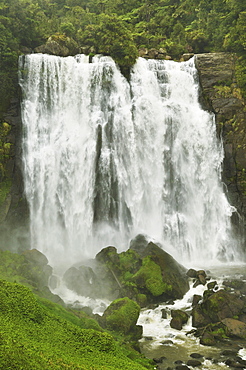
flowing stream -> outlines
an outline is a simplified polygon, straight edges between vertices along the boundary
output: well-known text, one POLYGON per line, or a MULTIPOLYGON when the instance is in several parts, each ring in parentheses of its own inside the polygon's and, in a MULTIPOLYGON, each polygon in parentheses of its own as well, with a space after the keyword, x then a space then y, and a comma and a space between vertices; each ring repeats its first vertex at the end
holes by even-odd
POLYGON ((40 54, 32 54, 20 58, 20 83, 23 95, 22 111, 23 129, 23 160, 25 191, 30 210, 30 223, 31 245, 44 253, 57 271, 62 271, 75 262, 92 257, 103 247, 114 244, 120 251, 127 249, 131 238, 141 233, 162 244, 164 249, 185 265, 197 262, 204 263, 240 259, 239 249, 232 237, 230 217, 235 210, 228 202, 220 179, 223 154, 222 143, 218 139, 213 115, 202 109, 198 101, 198 79, 194 59, 182 63, 139 59, 132 70, 129 83, 122 75, 110 57, 94 56, 92 64, 84 54, 65 58, 40 54))

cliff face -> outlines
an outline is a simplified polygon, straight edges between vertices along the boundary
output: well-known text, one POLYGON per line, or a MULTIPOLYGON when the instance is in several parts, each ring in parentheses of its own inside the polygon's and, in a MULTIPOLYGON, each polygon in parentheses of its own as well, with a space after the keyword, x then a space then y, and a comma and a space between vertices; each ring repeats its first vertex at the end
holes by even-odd
MULTIPOLYGON (((201 100, 204 108, 214 112, 216 117, 217 129, 218 135, 222 137, 224 144, 225 156, 223 166, 223 180, 226 186, 227 193, 230 203, 237 208, 238 214, 234 214, 235 225, 242 226, 246 231, 246 133, 245 129, 246 121, 246 113, 245 104, 237 87, 235 73, 235 68, 236 56, 228 53, 208 53, 206 54, 200 54, 195 56, 200 79, 201 89, 201 100)), ((28 211, 23 194, 23 181, 21 171, 21 122, 20 113, 19 100, 18 98, 11 103, 9 110, 4 117, 5 122, 12 127, 6 138, 6 142, 11 143, 11 149, 9 157, 5 164, 5 178, 0 177, 0 226, 1 229, 5 228, 8 224, 12 226, 14 224, 23 226, 28 218, 28 211)))
MULTIPOLYGON (((240 223, 245 231, 246 225, 246 133, 245 129, 246 125, 246 114, 245 103, 237 86, 235 66, 236 60, 236 56, 228 53, 208 53, 206 54, 200 54, 196 55, 196 64, 199 74, 202 93, 201 98, 202 102, 207 109, 211 110, 215 113, 218 135, 222 137, 224 145, 225 158, 224 158, 222 178, 227 188, 227 193, 230 203, 237 208, 239 215, 240 223)), ((239 220, 235 220, 236 225, 239 220)))

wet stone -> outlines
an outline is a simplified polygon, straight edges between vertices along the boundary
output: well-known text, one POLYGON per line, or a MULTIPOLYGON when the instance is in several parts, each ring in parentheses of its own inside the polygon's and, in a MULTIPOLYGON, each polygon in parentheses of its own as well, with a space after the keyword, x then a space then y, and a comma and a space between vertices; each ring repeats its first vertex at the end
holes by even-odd
POLYGON ((190 368, 188 366, 184 365, 179 365, 175 367, 175 370, 189 370, 190 368))
POLYGON ((187 362, 188 367, 189 366, 196 367, 201 365, 202 364, 199 360, 193 359, 189 360, 187 362))
POLYGON ((171 340, 165 340, 161 342, 161 344, 166 345, 172 345, 173 343, 173 341, 171 340))
POLYGON ((221 353, 221 355, 226 356, 236 356, 238 351, 237 350, 229 349, 225 349, 227 350, 223 350, 221 353))
POLYGON ((162 309, 161 311, 162 315, 162 319, 167 319, 167 313, 165 309, 162 309))
POLYGON ((164 356, 163 356, 159 358, 153 358, 153 361, 156 363, 162 363, 165 359, 166 361, 166 357, 164 356))
POLYGON ((189 269, 187 272, 187 276, 191 278, 196 278, 197 276, 197 271, 193 269, 189 269))
POLYGON ((243 360, 241 357, 237 356, 236 359, 239 363, 244 365, 246 368, 246 360, 243 360))
POLYGON ((226 365, 235 369, 235 368, 238 369, 245 369, 245 365, 239 363, 239 362, 229 359, 225 361, 225 363, 226 365))
POLYGON ((212 290, 216 287, 217 283, 216 281, 211 281, 213 282, 209 282, 207 285, 207 288, 210 290, 212 290))
POLYGON ((204 356, 198 353, 193 353, 189 355, 191 356, 189 357, 195 358, 196 359, 201 358, 204 356))

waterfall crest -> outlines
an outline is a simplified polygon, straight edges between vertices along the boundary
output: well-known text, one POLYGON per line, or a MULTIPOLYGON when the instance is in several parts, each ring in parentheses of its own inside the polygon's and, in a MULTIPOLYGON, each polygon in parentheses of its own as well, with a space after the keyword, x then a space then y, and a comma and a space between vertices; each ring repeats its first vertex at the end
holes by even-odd
POLYGON ((235 209, 229 205, 221 184, 221 165, 223 158, 222 144, 217 138, 213 115, 203 110, 198 101, 198 78, 193 59, 183 63, 139 59, 131 72, 129 84, 110 57, 94 57, 91 64, 85 55, 64 58, 39 54, 33 54, 20 58, 20 83, 23 94, 22 110, 23 130, 23 160, 25 191, 30 209, 30 226, 32 247, 44 252, 52 265, 67 266, 86 257, 93 257, 103 246, 114 245, 120 250, 127 249, 130 239, 140 232, 162 244, 163 248, 183 263, 190 261, 208 262, 221 258, 236 258, 236 247, 232 240, 230 218, 235 209))

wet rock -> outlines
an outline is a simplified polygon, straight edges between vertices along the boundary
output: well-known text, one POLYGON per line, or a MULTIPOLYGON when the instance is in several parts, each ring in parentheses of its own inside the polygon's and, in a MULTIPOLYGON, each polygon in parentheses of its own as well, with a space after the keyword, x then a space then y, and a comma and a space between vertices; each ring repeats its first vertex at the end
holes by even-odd
POLYGON ((45 255, 35 249, 34 249, 23 252, 24 259, 25 257, 25 262, 21 264, 19 268, 18 267, 18 272, 28 280, 29 280, 30 284, 37 287, 40 291, 49 284, 49 280, 52 275, 53 270, 51 266, 48 265, 48 260, 45 255))
POLYGON ((245 183, 242 170, 246 167, 246 161, 245 150, 243 147, 244 138, 241 133, 245 126, 244 100, 238 95, 234 93, 238 87, 236 74, 236 55, 228 53, 205 53, 195 55, 195 61, 199 74, 201 86, 203 105, 214 112, 216 116, 217 128, 219 133, 222 137, 224 143, 225 155, 223 166, 223 179, 226 185, 229 199, 231 204, 236 207, 239 213, 239 218, 236 212, 232 218, 236 231, 241 227, 246 227, 246 208, 245 183), (227 94, 219 94, 221 88, 223 92, 227 90, 227 94))
POLYGON ((167 313, 165 309, 163 309, 161 310, 162 316, 161 315, 162 319, 166 319, 167 317, 167 313))
POLYGON ((36 249, 32 249, 30 250, 26 250, 28 251, 23 252, 23 254, 27 260, 36 264, 40 266, 44 266, 48 264, 48 260, 46 256, 36 249))
POLYGON ((149 242, 146 236, 142 234, 138 234, 137 236, 130 241, 130 244, 129 249, 131 249, 135 251, 141 256, 147 246, 149 242))
POLYGON ((204 327, 210 323, 211 321, 206 311, 204 311, 201 305, 202 304, 198 304, 192 308, 192 326, 198 328, 204 327))
POLYGON ((173 341, 171 340, 165 340, 161 342, 161 344, 166 345, 172 345, 173 343, 173 341))
POLYGON ((230 318, 226 318, 222 320, 222 323, 225 324, 229 332, 230 337, 231 336, 235 336, 244 339, 246 339, 246 324, 238 320, 237 320, 230 318))
POLYGON ((240 357, 238 356, 237 355, 235 359, 238 361, 236 362, 238 362, 246 367, 246 360, 244 360, 240 357))
POLYGON ((193 353, 189 355, 191 356, 189 357, 195 358, 196 359, 201 358, 204 356, 198 353, 193 353))
POLYGON ((245 281, 241 280, 237 280, 237 279, 235 280, 227 280, 223 281, 223 285, 239 291, 244 294, 246 294, 246 285, 245 281))
POLYGON ((189 269, 187 272, 187 276, 191 278, 197 278, 197 271, 193 269, 189 269))
POLYGON ((196 280, 194 284, 193 283, 193 287, 197 287, 199 285, 205 285, 207 283, 206 276, 206 272, 203 270, 199 270, 197 271, 196 272, 196 280))
MULTIPOLYGON (((107 329, 111 330, 125 334, 133 333, 134 335, 138 330, 139 333, 139 328, 137 329, 136 326, 140 311, 140 308, 138 304, 127 297, 121 298, 114 301, 109 305, 103 314, 102 318, 104 322, 107 329)), ((138 339, 141 339, 141 334, 140 336, 138 339)))
POLYGON ((236 361, 231 359, 227 359, 225 362, 226 365, 235 369, 243 369, 246 367, 242 364, 240 364, 240 363, 236 361))
POLYGON ((200 338, 200 343, 207 346, 214 346, 216 343, 216 341, 214 337, 211 333, 207 332, 204 332, 200 338))
POLYGON ((184 312, 181 310, 172 310, 171 313, 172 318, 170 324, 171 327, 177 330, 181 330, 184 324, 186 324, 188 320, 189 316, 186 312, 184 312))
POLYGON ((196 367, 201 365, 202 364, 199 360, 191 359, 192 360, 188 360, 187 363, 188 366, 196 367))
POLYGON ((113 263, 119 263, 119 257, 117 253, 117 249, 116 248, 112 246, 110 246, 103 248, 96 256, 96 260, 102 263, 105 263, 109 261, 113 263))
POLYGON ((202 296, 200 295, 195 294, 193 297, 192 304, 192 306, 196 306, 202 298, 202 296))
POLYGON ((221 354, 223 356, 236 356, 238 351, 239 350, 230 349, 226 349, 222 351, 221 354))
POLYGON ((179 365, 175 367, 175 370, 189 370, 190 368, 188 366, 184 365, 179 365))
POLYGON ((211 281, 213 282, 209 282, 207 285, 207 287, 209 290, 213 290, 217 285, 217 282, 215 281, 211 281))
POLYGON ((98 290, 97 292, 96 287, 99 287, 100 283, 98 280, 96 275, 91 267, 85 266, 81 265, 83 266, 69 268, 65 273, 63 277, 63 280, 68 288, 74 291, 80 295, 85 296, 95 297, 100 296, 98 290))
POLYGON ((200 327, 205 326, 210 323, 215 323, 220 321, 226 318, 231 318, 237 316, 242 312, 244 305, 244 301, 238 298, 238 296, 225 291, 226 290, 220 290, 216 292, 206 291, 209 293, 204 295, 202 303, 197 305, 193 307, 192 314, 192 322, 194 327, 200 327))
POLYGON ((166 361, 166 357, 164 356, 163 356, 159 358, 153 358, 153 361, 156 363, 162 363, 165 359, 166 361))
POLYGON ((186 274, 186 269, 176 261, 173 257, 158 246, 154 243, 150 242, 145 249, 143 253, 143 257, 147 256, 151 256, 151 258, 156 264, 160 266, 162 275, 163 282, 168 286, 172 288, 166 292, 168 297, 169 296, 175 299, 182 298, 187 291, 189 290, 189 286, 188 281, 186 274))

